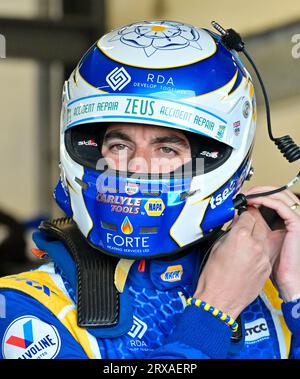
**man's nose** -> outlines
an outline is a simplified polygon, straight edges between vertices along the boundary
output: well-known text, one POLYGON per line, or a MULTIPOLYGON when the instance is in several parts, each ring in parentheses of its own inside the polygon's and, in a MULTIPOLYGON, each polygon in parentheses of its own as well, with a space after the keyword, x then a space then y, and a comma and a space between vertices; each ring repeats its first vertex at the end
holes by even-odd
POLYGON ((148 173, 151 168, 151 158, 149 154, 148 155, 146 149, 142 148, 138 148, 130 158, 128 162, 128 170, 129 172, 142 173, 148 173))
POLYGON ((149 171, 149 166, 147 161, 142 157, 135 157, 131 159, 130 159, 128 163, 128 170, 129 172, 142 173, 148 173, 149 171))

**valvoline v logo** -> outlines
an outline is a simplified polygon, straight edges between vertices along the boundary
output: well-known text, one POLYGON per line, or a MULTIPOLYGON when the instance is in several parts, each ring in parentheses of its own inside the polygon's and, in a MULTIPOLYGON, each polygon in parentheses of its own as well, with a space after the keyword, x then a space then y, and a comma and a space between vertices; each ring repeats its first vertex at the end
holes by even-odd
POLYGON ((183 269, 182 265, 175 265, 173 266, 168 266, 167 270, 162 274, 161 275, 161 279, 164 281, 169 282, 173 282, 180 281, 183 273, 183 269))
POLYGON ((6 342, 8 344, 19 347, 25 349, 29 347, 33 342, 32 320, 28 320, 30 321, 25 322, 23 326, 23 338, 17 336, 11 335, 6 342))
POLYGON ((7 328, 2 341, 2 347, 3 357, 7 359, 52 359, 58 354, 61 344, 61 340, 57 330, 54 326, 44 322, 36 317, 32 316, 23 316, 14 320, 7 328))

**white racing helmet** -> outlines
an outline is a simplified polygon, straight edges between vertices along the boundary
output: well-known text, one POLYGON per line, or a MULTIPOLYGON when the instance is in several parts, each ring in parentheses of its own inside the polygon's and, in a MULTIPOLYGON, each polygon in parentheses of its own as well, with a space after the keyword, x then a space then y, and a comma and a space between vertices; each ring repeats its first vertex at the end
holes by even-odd
POLYGON ((222 43, 219 36, 210 31, 173 21, 141 21, 112 31, 103 36, 89 49, 64 85, 60 139, 60 157, 61 177, 55 190, 55 198, 67 215, 73 218, 82 233, 90 244, 104 253, 127 258, 150 258, 174 254, 196 243, 231 219, 234 214, 233 199, 247 177, 251 166, 251 157, 256 125, 256 110, 254 90, 251 78, 236 52, 228 50, 222 43), (171 173, 168 178, 160 176, 140 176, 109 170, 101 164, 101 145, 107 125, 112 122, 147 124, 182 130, 190 138, 193 166, 184 177, 171 173), (202 170, 197 169, 194 163, 197 158, 202 158, 202 170))

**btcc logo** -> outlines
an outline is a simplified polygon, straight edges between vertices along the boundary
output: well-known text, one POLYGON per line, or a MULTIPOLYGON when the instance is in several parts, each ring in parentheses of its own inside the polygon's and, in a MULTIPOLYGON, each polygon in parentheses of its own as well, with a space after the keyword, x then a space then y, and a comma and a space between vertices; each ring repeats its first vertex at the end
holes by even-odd
POLYGON ((131 329, 127 334, 133 338, 137 337, 140 339, 142 338, 147 330, 147 324, 139 319, 135 316, 133 316, 133 325, 131 329))
POLYGON ((121 91, 127 84, 131 82, 131 78, 129 74, 127 72, 124 67, 116 67, 114 70, 109 73, 106 77, 106 81, 109 85, 114 91, 118 90, 121 91))
POLYGON ((260 318, 256 320, 245 324, 245 329, 246 333, 245 334, 245 342, 248 343, 253 343, 269 337, 270 335, 268 327, 267 322, 264 318, 260 318))

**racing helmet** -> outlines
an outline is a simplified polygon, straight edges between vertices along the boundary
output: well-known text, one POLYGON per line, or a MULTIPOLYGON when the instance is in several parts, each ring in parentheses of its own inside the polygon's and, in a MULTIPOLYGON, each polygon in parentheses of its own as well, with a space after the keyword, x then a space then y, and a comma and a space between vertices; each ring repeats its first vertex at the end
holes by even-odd
POLYGON ((233 198, 240 189, 251 168, 251 157, 256 125, 256 107, 254 90, 251 77, 235 51, 230 51, 223 45, 220 36, 208 30, 175 21, 157 20, 136 22, 114 30, 104 35, 87 51, 64 85, 62 104, 60 136, 60 178, 54 192, 55 200, 68 216, 72 218, 87 241, 100 252, 123 258, 151 258, 176 254, 199 242, 234 217, 233 198), (152 125, 181 130, 188 136, 191 145, 192 163, 187 175, 177 175, 175 171, 166 177, 161 175, 134 175, 110 169, 102 164, 101 147, 106 127, 113 122, 152 125), (201 169, 195 165, 196 158, 202 162, 201 169))

